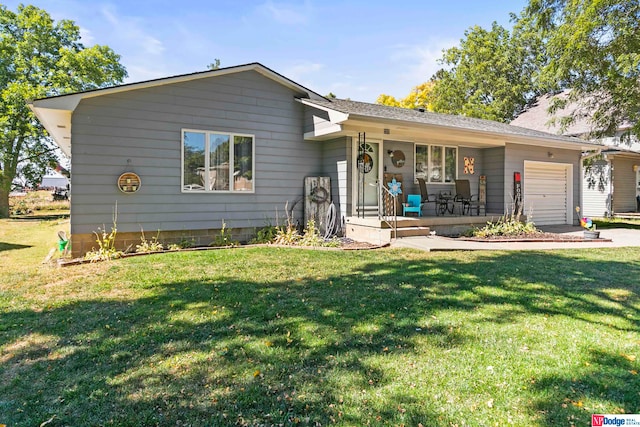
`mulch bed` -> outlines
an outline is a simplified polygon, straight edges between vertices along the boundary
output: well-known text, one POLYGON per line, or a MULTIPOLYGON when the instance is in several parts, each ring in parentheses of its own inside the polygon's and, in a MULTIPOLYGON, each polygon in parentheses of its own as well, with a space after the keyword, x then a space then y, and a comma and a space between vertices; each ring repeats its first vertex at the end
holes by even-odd
POLYGON ((460 240, 479 242, 494 242, 498 243, 509 242, 588 242, 611 242, 611 239, 600 238, 598 239, 588 239, 581 236, 541 232, 542 233, 536 233, 507 236, 470 237, 459 237, 460 240))
MULTIPOLYGON (((390 245, 376 245, 364 242, 358 242, 344 237, 340 239, 340 246, 335 247, 313 246, 315 247, 307 246, 285 245, 266 244, 246 245, 237 246, 234 248, 246 248, 260 246, 285 247, 292 248, 319 250, 359 250, 378 249, 390 245)), ((166 253, 184 251, 202 251, 228 249, 232 247, 195 247, 176 250, 166 250, 154 252, 132 253, 126 253, 115 259, 143 256, 162 253, 166 253)), ((74 259, 58 259, 57 264, 61 267, 84 264, 95 262, 101 262, 105 260, 90 260, 82 258, 74 259)))

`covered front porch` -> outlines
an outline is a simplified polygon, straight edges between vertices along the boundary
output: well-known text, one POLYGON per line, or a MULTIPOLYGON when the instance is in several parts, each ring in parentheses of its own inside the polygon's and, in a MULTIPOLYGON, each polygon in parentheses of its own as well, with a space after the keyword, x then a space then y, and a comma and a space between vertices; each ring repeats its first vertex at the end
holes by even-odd
POLYGON ((481 226, 514 211, 514 204, 538 225, 574 223, 574 208, 580 199, 580 154, 589 148, 579 141, 495 122, 343 100, 300 100, 306 107, 305 140, 322 142, 322 172, 331 177, 333 195, 338 194, 338 210, 348 236, 376 243, 386 243, 395 235, 459 234, 472 227, 481 226), (447 199, 458 204, 461 198, 455 182, 464 180, 476 204, 483 207, 477 212, 463 212, 457 204, 442 215, 435 200, 447 199), (425 205, 419 218, 403 213, 403 203, 408 203, 409 196, 418 197, 425 205), (395 210, 388 207, 386 190, 398 183, 401 190, 396 196, 395 210))

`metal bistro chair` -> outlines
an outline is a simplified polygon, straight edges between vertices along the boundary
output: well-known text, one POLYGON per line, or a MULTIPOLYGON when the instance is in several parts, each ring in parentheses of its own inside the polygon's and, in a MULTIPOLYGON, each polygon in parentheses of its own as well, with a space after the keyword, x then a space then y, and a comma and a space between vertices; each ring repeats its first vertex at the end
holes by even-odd
POLYGON ((426 181, 422 178, 417 178, 420 190, 421 196, 421 203, 426 206, 429 202, 434 204, 434 209, 437 215, 439 210, 438 197, 434 194, 429 194, 427 190, 426 181))
POLYGON ((470 214, 474 208, 476 211, 476 215, 480 215, 480 209, 481 207, 477 195, 472 195, 471 193, 470 184, 469 180, 455 180, 456 191, 456 195, 454 199, 455 202, 460 203, 461 213, 463 215, 470 214))

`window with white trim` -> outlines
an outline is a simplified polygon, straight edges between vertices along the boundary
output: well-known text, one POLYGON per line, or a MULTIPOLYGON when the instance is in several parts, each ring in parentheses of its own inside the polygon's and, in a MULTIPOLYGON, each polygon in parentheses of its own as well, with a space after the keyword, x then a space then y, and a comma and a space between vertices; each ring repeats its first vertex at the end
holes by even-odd
POLYGON ((435 183, 453 183, 457 176, 457 147, 452 147, 436 145, 428 145, 416 144, 414 160, 415 166, 415 178, 423 178, 426 182, 435 183))
POLYGON ((182 130, 182 191, 187 192, 254 192, 254 161, 255 137, 251 135, 211 131, 189 130, 182 130))

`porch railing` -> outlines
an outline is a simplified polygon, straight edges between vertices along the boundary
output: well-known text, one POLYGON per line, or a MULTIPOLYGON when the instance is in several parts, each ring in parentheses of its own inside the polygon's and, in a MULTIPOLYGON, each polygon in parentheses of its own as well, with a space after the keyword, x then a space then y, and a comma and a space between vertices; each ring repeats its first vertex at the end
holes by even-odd
POLYGON ((397 236, 397 194, 392 193, 382 182, 378 181, 378 217, 380 220, 387 224, 392 231, 394 240, 397 236))

